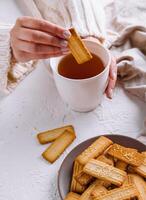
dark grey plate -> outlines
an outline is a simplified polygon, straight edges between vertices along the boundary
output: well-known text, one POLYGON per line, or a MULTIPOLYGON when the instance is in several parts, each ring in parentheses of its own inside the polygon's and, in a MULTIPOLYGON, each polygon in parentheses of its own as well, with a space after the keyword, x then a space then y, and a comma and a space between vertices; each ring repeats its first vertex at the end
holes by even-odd
MULTIPOLYGON (((58 188, 60 196, 62 200, 64 199, 66 195, 69 191, 70 184, 71 180, 73 165, 73 163, 76 157, 92 143, 96 140, 99 136, 87 140, 81 143, 72 150, 67 156, 64 160, 60 168, 58 176, 58 188)), ((137 151, 143 152, 141 151, 146 151, 146 145, 143 144, 137 140, 126 136, 118 135, 103 135, 105 136, 112 140, 114 142, 125 146, 126 147, 135 148, 139 150, 137 151)))

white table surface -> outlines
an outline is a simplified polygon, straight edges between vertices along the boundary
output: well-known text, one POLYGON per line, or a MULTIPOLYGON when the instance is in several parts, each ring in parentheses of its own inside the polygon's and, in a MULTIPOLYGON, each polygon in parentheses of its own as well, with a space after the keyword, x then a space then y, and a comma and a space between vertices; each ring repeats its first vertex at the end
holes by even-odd
MULTIPOLYGON (((95 111, 88 113, 77 113, 70 110, 62 101, 57 92, 53 81, 49 77, 46 69, 41 63, 35 71, 26 78, 11 95, 4 99, 0 104, 0 200, 54 200, 59 199, 57 189, 57 172, 63 160, 69 151, 79 143, 91 137, 101 134, 111 133, 127 135, 133 137, 137 137, 139 133, 143 131, 143 121, 146 110, 145 104, 134 97, 128 94, 119 86, 116 87, 114 97, 112 101, 105 98, 100 106, 95 111), (77 135, 77 139, 67 150, 58 161, 51 165, 42 159, 41 154, 46 148, 49 145, 41 146, 36 139, 36 134, 40 131, 57 127, 66 124, 70 124, 74 125, 77 135)), ((20 11, 12 0, 0 0, 0 20, 7 23, 14 23, 16 18, 21 15, 20 11)))

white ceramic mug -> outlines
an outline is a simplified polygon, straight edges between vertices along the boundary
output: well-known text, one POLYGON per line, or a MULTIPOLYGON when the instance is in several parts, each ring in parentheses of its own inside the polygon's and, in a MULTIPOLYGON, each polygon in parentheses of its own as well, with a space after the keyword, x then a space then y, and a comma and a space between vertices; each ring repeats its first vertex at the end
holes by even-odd
POLYGON ((84 39, 85 44, 90 51, 91 52, 98 56, 102 61, 104 65, 105 69, 99 74, 93 77, 85 79, 70 79, 63 76, 58 73, 58 65, 60 61, 64 56, 50 59, 50 66, 53 76, 56 85, 59 93, 63 100, 69 105, 72 110, 80 112, 87 112, 93 110, 100 104, 105 90, 108 82, 109 70, 110 65, 111 61, 111 57, 109 52, 106 48, 99 44, 93 41, 85 40, 84 39))

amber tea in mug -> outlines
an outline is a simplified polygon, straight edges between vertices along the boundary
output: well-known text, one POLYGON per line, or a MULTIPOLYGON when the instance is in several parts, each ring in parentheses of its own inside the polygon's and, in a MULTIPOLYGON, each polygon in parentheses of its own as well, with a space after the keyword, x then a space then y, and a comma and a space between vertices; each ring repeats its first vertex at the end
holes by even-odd
POLYGON ((58 66, 58 73, 63 76, 67 78, 74 79, 84 79, 93 77, 101 73, 104 69, 104 65, 100 58, 97 55, 93 54, 92 53, 93 58, 89 61, 82 64, 78 64, 75 59, 72 55, 73 54, 68 54, 70 55, 65 56, 60 62, 58 66))
POLYGON ((106 88, 108 83, 109 73, 109 69, 111 61, 111 57, 108 49, 102 45, 94 41, 84 40, 86 46, 92 54, 94 58, 90 60, 90 61, 80 65, 78 65, 74 58, 71 54, 64 56, 53 58, 50 59, 49 71, 51 76, 53 77, 57 88, 60 95, 64 101, 69 107, 71 109, 75 111, 82 112, 88 112, 94 110, 101 102, 106 88))

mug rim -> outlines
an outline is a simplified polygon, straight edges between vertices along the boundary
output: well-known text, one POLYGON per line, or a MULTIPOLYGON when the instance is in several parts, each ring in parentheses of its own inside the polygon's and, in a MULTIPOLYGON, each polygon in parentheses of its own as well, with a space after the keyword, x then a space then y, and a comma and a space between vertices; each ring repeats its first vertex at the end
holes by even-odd
MULTIPOLYGON (((50 61, 50 66, 52 71, 56 73, 55 74, 62 78, 65 78, 63 79, 71 81, 73 82, 86 81, 90 80, 89 81, 97 78, 98 77, 99 77, 107 70, 111 63, 111 56, 109 50, 110 49, 108 49, 102 45, 96 42, 90 40, 84 39, 85 43, 86 41, 88 42, 96 44, 102 48, 106 51, 109 58, 109 60, 103 71, 95 76, 89 78, 81 79, 73 79, 65 77, 60 74, 55 70, 53 68, 51 63, 53 59, 57 59, 55 58, 51 58, 50 61)), ((67 55, 63 56, 61 57, 63 58, 67 55)))

